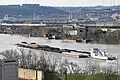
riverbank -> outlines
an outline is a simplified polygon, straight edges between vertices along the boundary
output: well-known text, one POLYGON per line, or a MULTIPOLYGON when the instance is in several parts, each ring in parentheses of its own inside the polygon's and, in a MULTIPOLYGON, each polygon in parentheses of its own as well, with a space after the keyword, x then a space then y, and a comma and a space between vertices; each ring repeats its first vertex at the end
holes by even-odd
POLYGON ((87 31, 86 29, 82 29, 78 28, 78 29, 71 28, 55 27, 57 28, 47 27, 27 27, 23 26, 23 27, 5 28, 0 28, 0 33, 15 35, 20 35, 28 37, 45 37, 49 39, 65 40, 74 40, 79 43, 88 43, 97 44, 95 43, 100 44, 116 44, 114 45, 120 44, 120 32, 119 30, 113 31, 102 31, 101 29, 97 28, 87 28, 87 31))

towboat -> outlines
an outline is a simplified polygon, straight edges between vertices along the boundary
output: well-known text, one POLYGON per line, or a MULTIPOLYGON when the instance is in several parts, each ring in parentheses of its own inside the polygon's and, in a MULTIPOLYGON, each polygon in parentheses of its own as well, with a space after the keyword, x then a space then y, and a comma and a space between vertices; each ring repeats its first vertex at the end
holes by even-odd
POLYGON ((99 59, 104 60, 116 60, 116 57, 108 56, 105 52, 101 52, 98 48, 93 48, 90 53, 91 58, 99 59))

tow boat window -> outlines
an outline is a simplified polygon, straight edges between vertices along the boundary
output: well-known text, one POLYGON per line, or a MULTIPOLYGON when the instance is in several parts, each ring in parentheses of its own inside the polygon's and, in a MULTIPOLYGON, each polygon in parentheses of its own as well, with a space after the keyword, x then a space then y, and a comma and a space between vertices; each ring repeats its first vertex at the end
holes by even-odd
POLYGON ((103 56, 101 52, 100 53, 99 49, 93 49, 93 53, 95 53, 95 56, 103 56))

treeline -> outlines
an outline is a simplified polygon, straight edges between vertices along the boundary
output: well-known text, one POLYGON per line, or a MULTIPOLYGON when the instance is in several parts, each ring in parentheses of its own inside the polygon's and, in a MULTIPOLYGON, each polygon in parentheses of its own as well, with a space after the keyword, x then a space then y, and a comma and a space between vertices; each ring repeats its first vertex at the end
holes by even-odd
POLYGON ((34 5, 30 4, 28 5, 26 4, 22 6, 18 5, 14 6, 16 5, 7 5, 9 6, 5 5, 0 6, 0 14, 3 18, 5 15, 9 15, 15 17, 19 17, 21 16, 26 17, 24 16, 29 17, 35 15, 49 15, 54 13, 55 14, 62 14, 67 13, 63 11, 55 8, 55 7, 41 6, 33 4, 34 5))
POLYGON ((113 31, 114 32, 108 31, 108 32, 100 30, 101 29, 96 29, 96 30, 92 32, 88 32, 88 36, 87 37, 92 40, 92 43, 107 44, 120 44, 120 31, 119 30, 113 31))
POLYGON ((2 54, 8 58, 15 58, 17 59, 19 63, 19 67, 24 68, 38 70, 42 70, 44 73, 44 80, 63 80, 65 79, 65 75, 67 74, 67 78, 70 78, 67 80, 78 80, 82 79, 83 75, 84 76, 84 80, 101 80, 97 78, 99 77, 93 77, 87 78, 91 75, 92 76, 98 75, 102 77, 101 79, 104 78, 103 80, 115 80, 113 79, 117 78, 117 69, 113 68, 114 67, 105 68, 101 68, 98 63, 94 64, 87 65, 84 67, 82 67, 78 64, 74 62, 69 61, 66 59, 64 59, 58 55, 53 54, 55 53, 50 53, 42 51, 40 51, 39 56, 35 55, 38 54, 30 50, 20 49, 19 51, 15 50, 5 50, 7 51, 0 53, 2 54))
POLYGON ((12 34, 25 35, 33 37, 45 37, 43 36, 47 34, 51 35, 55 35, 60 36, 61 39, 67 39, 78 40, 76 39, 83 40, 81 39, 85 40, 83 39, 87 40, 90 40, 90 43, 105 44, 120 44, 120 30, 111 31, 107 30, 109 31, 102 31, 101 29, 97 28, 93 30, 92 28, 90 29, 88 29, 86 36, 83 30, 83 32, 79 34, 79 31, 77 35, 71 35, 64 32, 64 29, 60 28, 55 28, 57 29, 46 27, 23 27, 25 26, 17 28, 12 28, 9 30, 5 29, 7 28, 2 28, 1 27, 0 32, 4 32, 8 31, 8 34, 12 32, 12 34))

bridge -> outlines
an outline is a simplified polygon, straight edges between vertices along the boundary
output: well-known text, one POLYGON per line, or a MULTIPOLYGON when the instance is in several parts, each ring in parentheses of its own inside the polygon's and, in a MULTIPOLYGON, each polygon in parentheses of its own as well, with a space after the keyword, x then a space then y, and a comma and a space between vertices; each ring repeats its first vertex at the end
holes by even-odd
MULTIPOLYGON (((37 24, 27 23, 2 23, 1 22, 0 27, 21 27, 25 26, 32 27, 61 27, 59 26, 63 27, 63 25, 72 25, 74 25, 72 26, 77 25, 77 27, 86 27, 84 26, 89 27, 95 27, 108 28, 120 28, 120 23, 112 22, 101 22, 87 23, 83 22, 85 23, 78 22, 80 23, 71 23, 65 22, 67 23, 41 23, 37 24)), ((70 26, 68 26, 68 27, 69 27, 70 26)))
POLYGON ((94 23, 90 24, 92 23, 89 23, 85 24, 79 24, 79 26, 84 26, 91 27, 95 27, 108 28, 120 28, 120 23, 94 23))
POLYGON ((12 23, 14 24, 10 23, 1 23, 0 26, 3 27, 3 26, 7 27, 11 27, 18 26, 16 27, 28 26, 41 27, 43 27, 47 25, 45 24, 41 24, 43 23, 39 24, 35 24, 23 23, 12 23))

